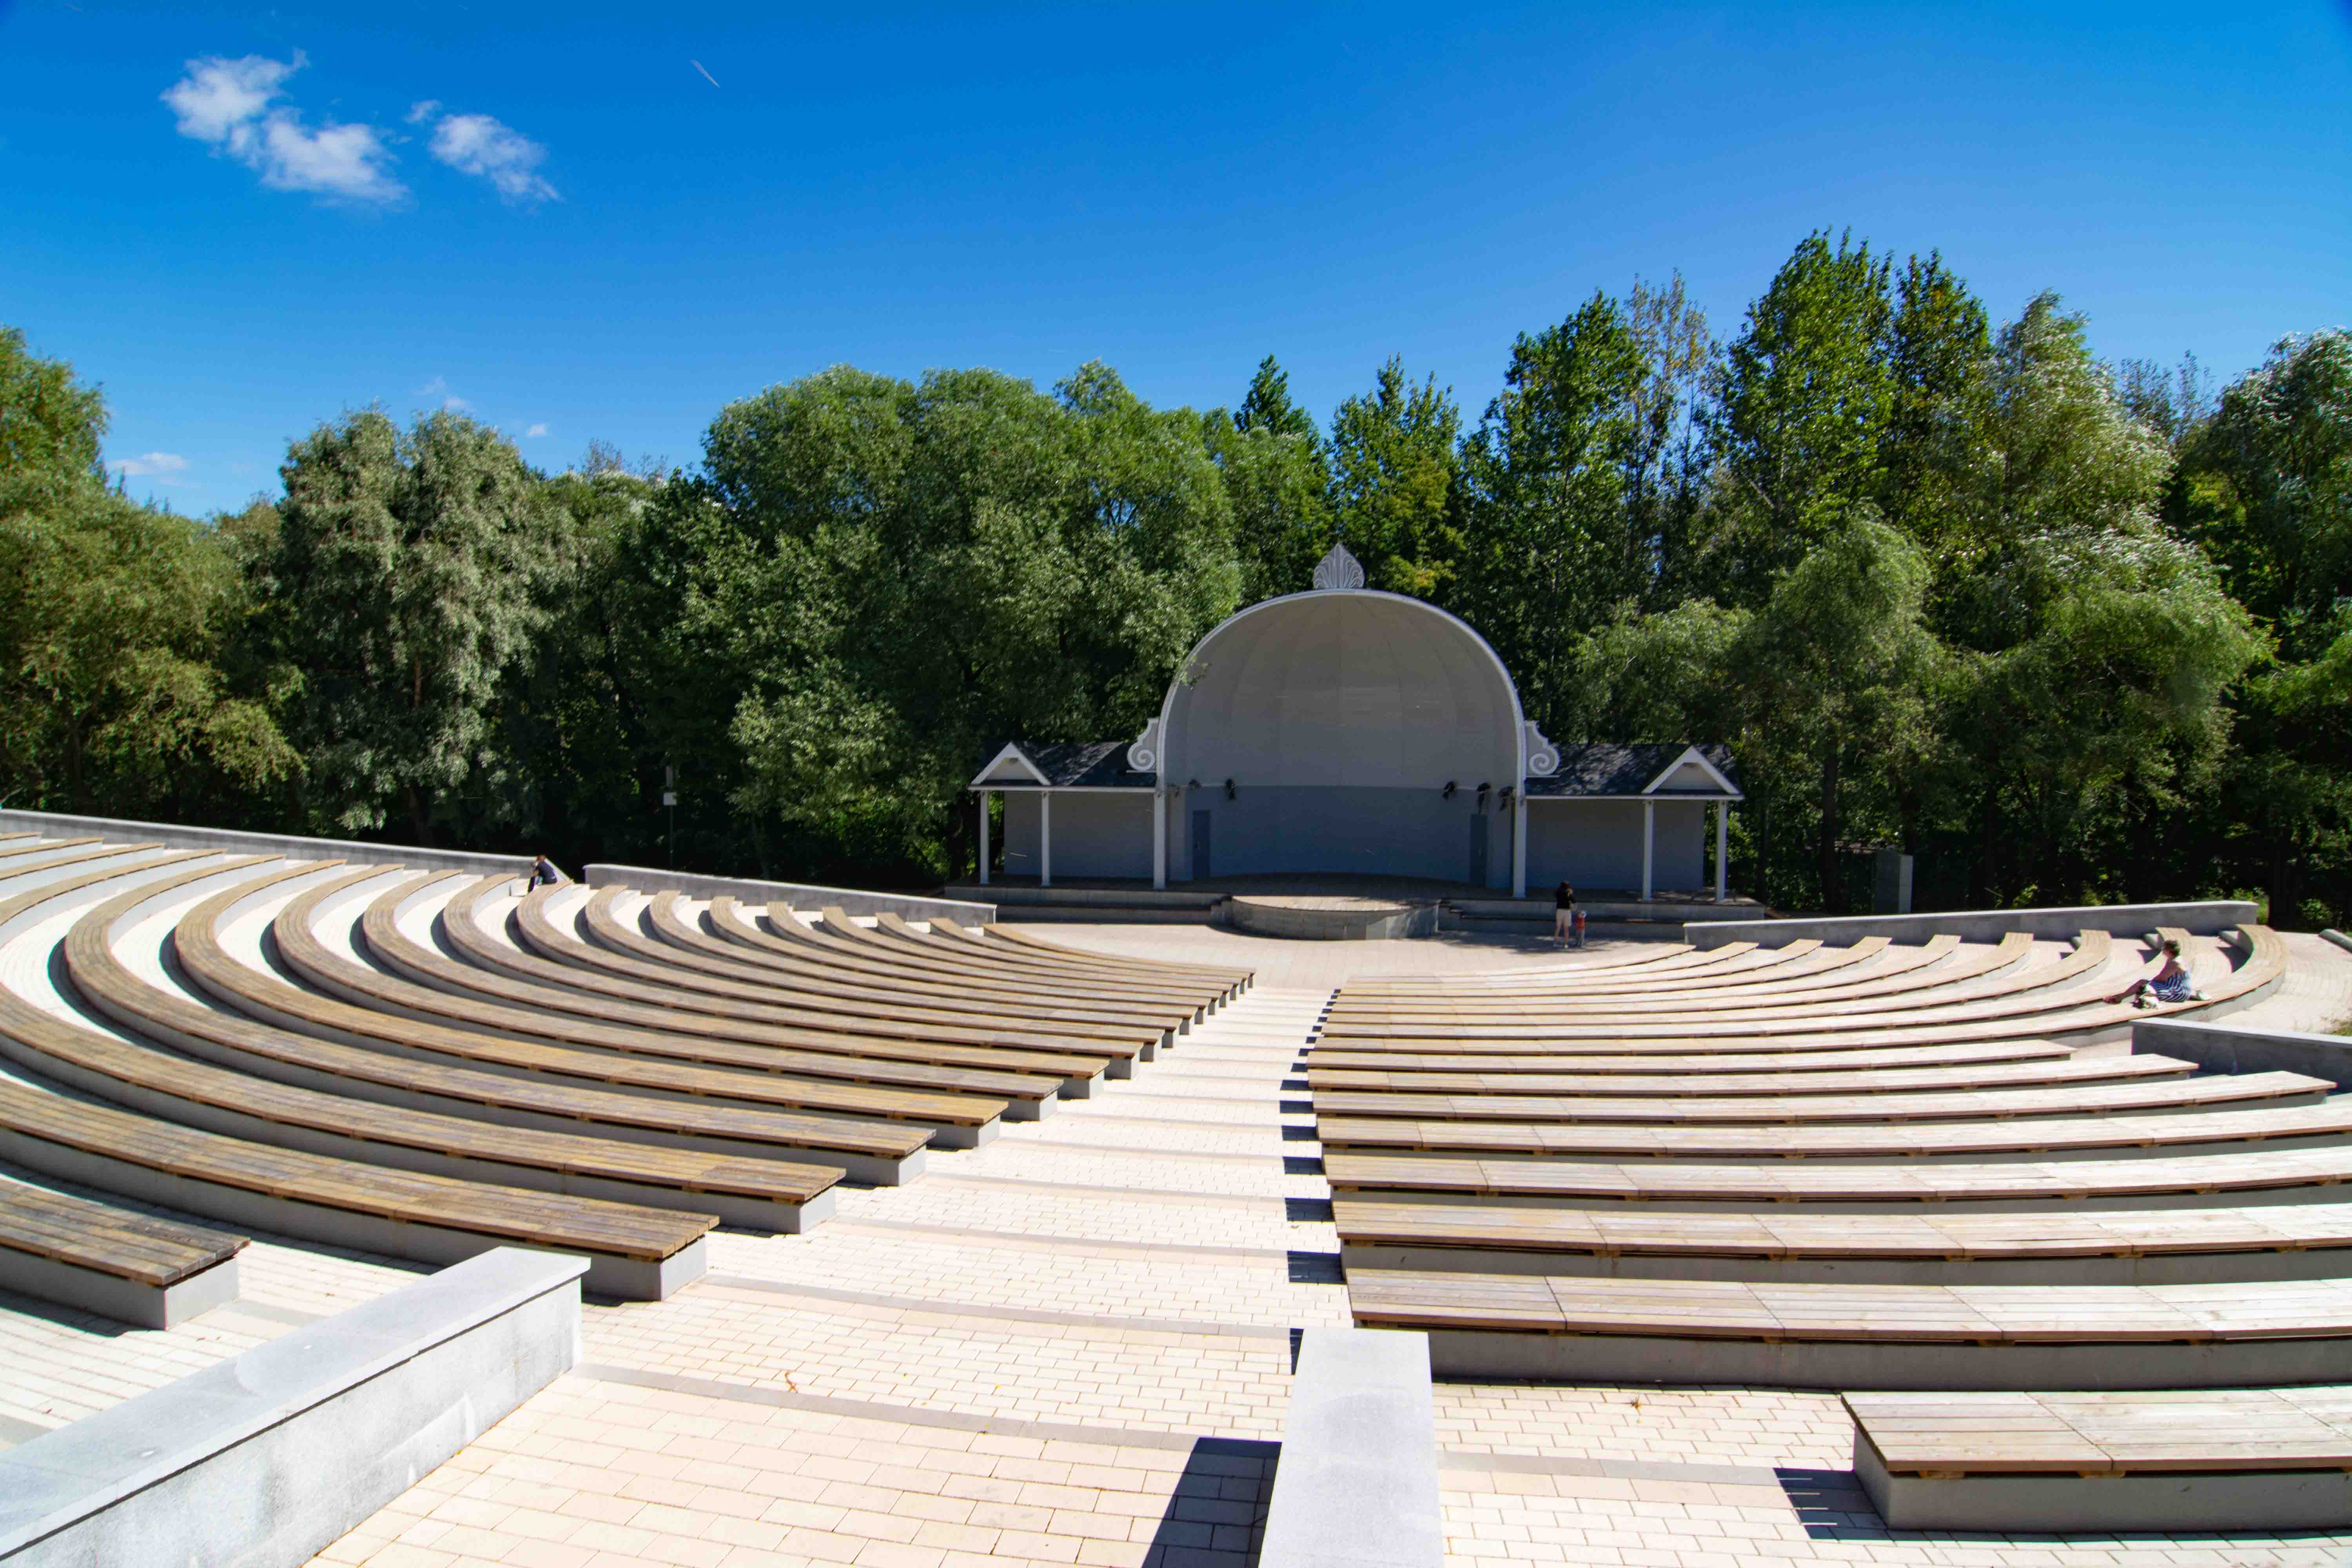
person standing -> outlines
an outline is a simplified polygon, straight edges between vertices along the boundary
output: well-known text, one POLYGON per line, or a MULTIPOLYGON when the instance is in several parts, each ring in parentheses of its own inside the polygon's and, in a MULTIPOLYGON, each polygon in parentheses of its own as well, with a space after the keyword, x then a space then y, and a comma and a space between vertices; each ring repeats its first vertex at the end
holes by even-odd
POLYGON ((1555 889, 1555 938, 1563 948, 1569 946, 1580 922, 1572 887, 1563 879, 1555 889))

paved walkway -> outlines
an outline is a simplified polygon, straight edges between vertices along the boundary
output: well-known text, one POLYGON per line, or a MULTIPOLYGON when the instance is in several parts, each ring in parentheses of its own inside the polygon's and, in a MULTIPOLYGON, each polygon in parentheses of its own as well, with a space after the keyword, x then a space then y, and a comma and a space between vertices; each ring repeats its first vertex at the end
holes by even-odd
POLYGON ((706 1280, 667 1301, 591 1308, 584 1318, 583 1365, 325 1554, 321 1562, 400 1568, 494 1563, 537 1565, 858 1563, 863 1568, 940 1568, 985 1561, 1240 1568, 1251 1559, 1287 1402, 1293 1329, 1349 1321, 1310 1114, 1285 1085, 1330 992, 1259 985, 1150 1065, 975 1151, 931 1153, 928 1174, 905 1188, 844 1190, 836 1218, 803 1238, 717 1234, 706 1280))

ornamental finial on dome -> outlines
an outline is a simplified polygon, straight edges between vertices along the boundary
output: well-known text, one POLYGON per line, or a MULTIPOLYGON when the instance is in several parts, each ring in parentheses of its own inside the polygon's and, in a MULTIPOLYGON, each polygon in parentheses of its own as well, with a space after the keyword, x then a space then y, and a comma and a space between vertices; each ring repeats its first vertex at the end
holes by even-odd
POLYGON ((1336 542, 1315 568, 1312 576, 1312 586, 1318 590, 1346 589, 1362 589, 1367 580, 1362 566, 1341 542, 1336 542))

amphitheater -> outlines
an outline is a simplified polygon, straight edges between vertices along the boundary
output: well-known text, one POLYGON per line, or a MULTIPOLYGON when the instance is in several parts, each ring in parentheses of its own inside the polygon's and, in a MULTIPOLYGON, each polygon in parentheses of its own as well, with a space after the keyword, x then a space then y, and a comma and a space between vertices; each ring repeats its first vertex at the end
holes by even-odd
POLYGON ((2223 904, 1632 929, 1574 953, 1524 936, 1293 942, 1196 925, 1003 924, 967 906, 608 874, 524 894, 510 865, 5 814, 0 841, 0 1562, 465 1565, 1415 1563, 2336 1563, 2352 1561, 2352 1143, 2334 1031, 2352 1015, 2352 954, 2223 904), (2200 997, 2143 1011, 2105 1000, 2179 940, 2200 997))

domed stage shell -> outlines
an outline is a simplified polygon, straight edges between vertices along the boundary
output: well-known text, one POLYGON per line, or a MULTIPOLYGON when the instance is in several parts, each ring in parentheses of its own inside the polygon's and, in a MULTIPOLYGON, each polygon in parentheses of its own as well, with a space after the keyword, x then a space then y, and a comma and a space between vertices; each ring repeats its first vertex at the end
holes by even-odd
POLYGON ((1701 877, 1703 803, 1738 799, 1720 747, 1580 747, 1565 778, 1561 752, 1526 719, 1512 676, 1485 638, 1455 616, 1416 598, 1363 588, 1360 567, 1339 548, 1317 569, 1318 588, 1247 605, 1200 640, 1169 687, 1160 713, 1132 743, 1007 743, 971 783, 980 795, 1004 795, 1006 872, 1051 885, 1057 854, 1066 876, 1177 883, 1276 874, 1415 878, 1525 893, 1531 800, 1591 801, 1580 810, 1534 813, 1538 867, 1554 879, 1607 867, 1610 886, 1651 888, 1661 825, 1668 829, 1671 887, 1696 888, 1701 877), (1607 829, 1615 858, 1582 853, 1585 832, 1567 816, 1607 829))

